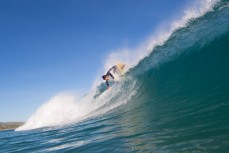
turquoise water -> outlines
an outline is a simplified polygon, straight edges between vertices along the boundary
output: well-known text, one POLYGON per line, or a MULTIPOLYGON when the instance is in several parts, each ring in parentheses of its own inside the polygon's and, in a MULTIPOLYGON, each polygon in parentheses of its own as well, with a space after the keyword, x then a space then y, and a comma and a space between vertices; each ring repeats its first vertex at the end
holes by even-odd
MULTIPOLYGON (((221 152, 228 152, 229 148, 229 19, 229 10, 227 1, 223 1, 214 7, 214 9, 203 16, 199 18, 191 20, 188 26, 174 31, 170 38, 163 45, 155 47, 153 51, 150 55, 142 60, 126 74, 126 79, 118 85, 114 84, 114 89, 122 89, 116 91, 112 98, 104 99, 105 104, 95 110, 95 112, 104 112, 100 114, 92 116, 78 122, 72 122, 71 124, 37 129, 25 131, 14 131, 12 130, 0 131, 0 152, 77 152, 83 153, 110 152, 221 152), (106 112, 107 108, 114 108, 106 112)), ((104 84, 97 88, 103 91, 104 84)))

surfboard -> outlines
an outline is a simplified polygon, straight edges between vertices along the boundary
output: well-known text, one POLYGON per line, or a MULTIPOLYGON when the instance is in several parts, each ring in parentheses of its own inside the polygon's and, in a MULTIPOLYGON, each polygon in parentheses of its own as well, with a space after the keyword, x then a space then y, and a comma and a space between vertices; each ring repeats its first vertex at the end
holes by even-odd
POLYGON ((124 76, 124 72, 125 64, 121 63, 118 63, 116 64, 117 68, 118 71, 121 76, 124 76))

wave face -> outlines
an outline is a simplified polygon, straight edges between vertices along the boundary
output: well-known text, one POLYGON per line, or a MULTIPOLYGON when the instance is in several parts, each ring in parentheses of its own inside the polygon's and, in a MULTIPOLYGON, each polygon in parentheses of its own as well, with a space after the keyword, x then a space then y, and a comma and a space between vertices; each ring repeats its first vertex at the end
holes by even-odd
POLYGON ((71 103, 67 107, 67 117, 60 114, 66 114, 66 112, 56 112, 53 114, 60 117, 48 119, 44 115, 40 121, 40 114, 49 110, 51 106, 61 103, 58 97, 39 109, 35 115, 30 118, 26 124, 17 130, 25 130, 37 128, 42 128, 37 130, 14 132, 10 131, 0 132, 0 149, 4 152, 12 152, 16 151, 27 152, 138 152, 227 152, 229 148, 229 48, 229 3, 226 1, 222 1, 214 6, 213 10, 198 18, 190 21, 186 27, 179 28, 172 33, 168 40, 161 45, 154 47, 153 51, 127 72, 125 79, 120 80, 120 83, 113 84, 111 92, 104 95, 100 93, 105 88, 104 84, 99 85, 97 90, 91 92, 75 104, 75 98, 70 98, 71 103), (53 122, 41 122, 46 119, 53 122), (64 126, 62 123, 69 124, 64 126))

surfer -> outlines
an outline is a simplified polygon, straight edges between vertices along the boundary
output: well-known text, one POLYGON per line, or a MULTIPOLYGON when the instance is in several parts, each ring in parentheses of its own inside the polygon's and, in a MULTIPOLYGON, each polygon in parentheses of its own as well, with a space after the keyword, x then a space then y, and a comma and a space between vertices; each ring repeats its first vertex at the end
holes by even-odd
POLYGON ((106 80, 106 83, 109 90, 110 88, 110 86, 108 80, 109 82, 110 77, 115 80, 114 76, 112 75, 115 74, 123 75, 123 70, 125 66, 124 64, 118 64, 110 68, 106 74, 102 76, 103 80, 106 80))

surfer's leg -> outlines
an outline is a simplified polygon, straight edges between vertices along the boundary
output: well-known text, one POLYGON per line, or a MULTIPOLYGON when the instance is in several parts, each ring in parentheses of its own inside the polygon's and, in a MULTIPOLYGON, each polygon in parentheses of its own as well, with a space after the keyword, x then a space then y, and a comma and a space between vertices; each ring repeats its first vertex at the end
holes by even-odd
POLYGON ((114 76, 109 72, 106 74, 108 75, 114 79, 114 76))

